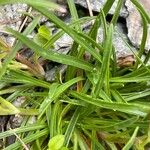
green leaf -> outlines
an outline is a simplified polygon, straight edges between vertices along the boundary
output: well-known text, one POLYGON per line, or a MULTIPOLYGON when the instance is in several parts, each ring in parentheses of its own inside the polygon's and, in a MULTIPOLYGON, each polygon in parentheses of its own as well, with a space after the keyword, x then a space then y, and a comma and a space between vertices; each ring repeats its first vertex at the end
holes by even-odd
POLYGON ((33 39, 34 42, 43 47, 47 42, 47 39, 43 38, 44 37, 39 34, 36 34, 33 39))
POLYGON ((104 100, 93 98, 90 96, 85 94, 79 93, 71 92, 71 95, 78 99, 79 99, 85 102, 101 108, 111 109, 112 110, 117 111, 115 110, 120 111, 126 113, 142 116, 146 116, 150 111, 150 106, 146 105, 144 105, 136 103, 127 103, 129 104, 123 103, 111 102, 107 102, 107 100, 104 101, 104 100))
POLYGON ((29 109, 17 108, 9 102, 1 97, 0 98, 0 116, 5 115, 13 115, 17 114, 26 115, 38 115, 38 110, 34 109, 29 109))
POLYGON ((64 142, 65 136, 63 135, 57 135, 52 138, 50 140, 48 144, 48 150, 60 150, 62 147, 64 142))
MULTIPOLYGON (((26 144, 31 142, 34 141, 39 138, 43 138, 43 137, 48 135, 48 129, 47 128, 42 130, 41 130, 32 134, 33 135, 27 136, 24 138, 20 140, 24 141, 22 142, 26 144)), ((20 141, 18 141, 14 143, 5 148, 5 150, 15 150, 19 148, 22 148, 20 141)))
POLYGON ((134 143, 136 137, 139 129, 139 127, 136 127, 133 134, 127 143, 123 148, 122 150, 130 150, 130 149, 134 143))
POLYGON ((101 61, 101 59, 99 53, 90 45, 82 38, 80 37, 76 31, 72 29, 68 26, 61 20, 53 14, 51 13, 47 10, 43 8, 34 6, 33 4, 32 7, 33 7, 39 11, 44 15, 47 17, 59 27, 65 31, 69 36, 70 34, 70 38, 71 36, 74 40, 75 41, 79 44, 90 53, 91 53, 91 56, 92 54, 94 58, 96 58, 100 63, 101 61))
POLYGON ((65 134, 65 138, 64 145, 67 146, 68 146, 70 140, 73 132, 75 128, 77 122, 81 111, 81 107, 77 107, 70 121, 65 134))
MULTIPOLYGON (((4 61, 3 60, 2 68, 0 70, 0 80, 1 78, 4 74, 6 70, 8 65, 11 61, 16 55, 17 51, 20 50, 21 46, 22 46, 21 42, 17 42, 10 52, 6 57, 4 61)), ((38 23, 40 19, 40 16, 38 16, 33 19, 33 20, 24 31, 23 34, 26 35, 30 34, 36 26, 38 23)))
MULTIPOLYGON (((50 30, 49 29, 49 28, 44 25, 43 25, 39 27, 38 32, 34 37, 33 40, 35 42, 39 45, 43 47, 51 38, 51 34, 52 35, 50 30)), ((47 48, 53 48, 51 47, 53 46, 49 47, 47 48)))
POLYGON ((19 114, 20 112, 20 110, 16 108, 16 107, 6 100, 1 97, 0 98, 0 115, 10 115, 19 114))
POLYGON ((112 43, 113 29, 113 25, 109 25, 111 26, 109 27, 105 43, 104 42, 104 46, 103 57, 102 66, 100 70, 100 73, 98 81, 95 88, 95 92, 94 93, 96 97, 99 95, 101 89, 102 89, 104 81, 105 81, 105 83, 110 81, 107 81, 108 78, 106 78, 107 73, 110 62, 111 55, 112 51, 112 43))
POLYGON ((6 44, 8 43, 4 42, 4 41, 1 37, 0 40, 0 52, 3 51, 9 51, 10 49, 10 47, 6 44))
POLYGON ((50 29, 44 25, 43 25, 39 27, 38 32, 42 37, 48 40, 49 40, 52 34, 51 33, 50 29))
POLYGON ((37 85, 45 88, 49 88, 51 84, 47 82, 33 77, 25 72, 18 70, 9 70, 7 74, 4 76, 3 76, 1 80, 4 81, 6 81, 8 83, 24 83, 32 85, 37 86, 37 85))
POLYGON ((0 5, 12 4, 17 3, 25 3, 29 5, 32 5, 42 7, 48 8, 55 9, 62 11, 64 11, 64 9, 57 4, 53 2, 51 2, 47 0, 38 0, 34 1, 28 0, 1 0, 0 3, 0 5))
POLYGON ((93 66, 91 64, 84 61, 76 58, 76 57, 69 56, 57 53, 58 52, 48 51, 45 49, 41 47, 18 32, 15 31, 11 29, 8 29, 9 33, 10 32, 20 40, 26 45, 34 51, 37 55, 41 56, 46 59, 54 61, 65 64, 77 67, 83 69, 88 70, 86 71, 91 71, 93 70, 93 66))
POLYGON ((68 88, 74 84, 84 79, 80 77, 76 77, 78 78, 75 78, 71 80, 70 80, 67 82, 61 85, 57 83, 54 83, 50 86, 48 95, 42 103, 40 107, 40 114, 39 118, 41 117, 48 107, 53 101, 56 101, 59 96, 68 88))
POLYGON ((150 22, 150 17, 148 13, 147 14, 146 9, 144 9, 142 5, 141 6, 141 2, 140 4, 137 0, 131 0, 131 1, 143 14, 146 18, 149 24, 150 22))
POLYGON ((6 132, 1 132, 0 135, 0 139, 2 139, 6 137, 8 137, 14 134, 14 132, 17 134, 31 131, 36 130, 40 130, 48 127, 44 124, 32 124, 34 125, 29 125, 17 128, 5 131, 6 132))

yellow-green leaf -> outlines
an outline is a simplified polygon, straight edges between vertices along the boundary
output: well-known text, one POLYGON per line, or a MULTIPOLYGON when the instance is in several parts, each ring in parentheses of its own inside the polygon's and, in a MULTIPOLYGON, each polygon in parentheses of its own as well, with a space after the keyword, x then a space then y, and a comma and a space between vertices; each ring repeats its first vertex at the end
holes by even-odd
POLYGON ((10 115, 20 113, 20 110, 18 109, 13 105, 12 104, 1 97, 0 98, 0 115, 10 115))
POLYGON ((48 144, 48 150, 60 150, 62 148, 64 141, 64 135, 57 135, 51 139, 50 140, 48 144))

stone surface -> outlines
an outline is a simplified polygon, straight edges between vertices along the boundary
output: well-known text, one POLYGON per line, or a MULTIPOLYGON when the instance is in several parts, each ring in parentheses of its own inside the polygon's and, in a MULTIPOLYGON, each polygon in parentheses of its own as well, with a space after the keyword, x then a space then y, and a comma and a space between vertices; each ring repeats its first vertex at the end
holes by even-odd
MULTIPOLYGON (((128 31, 128 36, 131 42, 135 47, 139 48, 141 43, 143 29, 141 16, 140 15, 136 8, 130 1, 131 0, 127 0, 125 4, 129 13, 129 16, 126 18, 128 31)), ((148 13, 150 14, 150 1, 148 0, 140 0, 140 2, 148 13)), ((145 49, 148 50, 150 49, 150 25, 148 25, 148 36, 146 44, 145 49)))
MULTIPOLYGON (((126 28, 125 25, 121 23, 118 23, 116 27, 115 26, 115 31, 113 37, 113 44, 115 48, 117 58, 117 62, 119 67, 123 67, 132 65, 134 62, 134 57, 132 52, 130 49, 131 48, 134 52, 135 50, 135 48, 134 47, 130 45, 130 48, 129 48, 125 42, 129 43, 129 42, 126 31, 125 32, 126 28)), ((56 41, 55 46, 55 50, 60 53, 67 54, 71 47, 73 43, 72 37, 71 39, 67 34, 64 34, 61 38, 56 41)), ((60 72, 62 74, 64 73, 66 69, 66 65, 60 65, 58 66, 53 68, 47 71, 46 70, 45 78, 47 81, 54 82, 55 80, 56 73, 60 72)), ((103 29, 101 28, 99 28, 98 32, 98 36, 97 38, 98 42, 102 42, 103 40, 103 29)), ((90 27, 91 23, 88 22, 88 23, 83 26, 85 30, 85 32, 88 32, 90 27)))
POLYGON ((7 26, 12 28, 18 30, 22 20, 21 16, 22 16, 21 12, 25 12, 27 9, 27 5, 25 4, 12 4, 14 5, 9 5, 1 6, 0 9, 0 26, 3 27, 7 26))
POLYGON ((7 36, 5 33, 5 27, 9 27, 14 29, 17 30, 18 30, 22 22, 23 17, 22 19, 21 15, 22 16, 21 12, 25 12, 27 9, 27 5, 25 4, 14 4, 10 5, 0 6, 0 35, 3 39, 4 37, 6 41, 9 45, 12 45, 15 39, 16 38, 10 37, 12 36, 7 36))
MULTIPOLYGON (((91 7, 93 11, 99 12, 102 7, 103 9, 104 3, 105 5, 106 0, 90 0, 91 7)), ((74 0, 76 4, 78 4, 86 8, 88 8, 87 5, 86 0, 74 0)), ((120 16, 125 17, 129 14, 128 13, 125 7, 122 7, 120 14, 120 16)), ((109 14, 113 14, 117 5, 118 0, 116 0, 113 5, 109 13, 109 14)))
POLYGON ((46 71, 45 77, 46 81, 53 82, 57 79, 55 78, 58 73, 59 73, 62 78, 63 76, 63 75, 65 72, 67 68, 67 65, 58 65, 60 66, 56 66, 51 69, 48 71, 46 71))
POLYGON ((73 41, 71 37, 65 33, 62 37, 57 40, 54 45, 55 49, 54 47, 55 51, 57 51, 58 53, 67 54, 71 47, 73 43, 73 41))
MULTIPOLYGON (((125 28, 124 24, 118 23, 116 27, 115 26, 115 31, 113 37, 113 44, 115 48, 117 58, 124 57, 129 56, 127 55, 132 55, 132 53, 130 49, 126 44, 124 41, 126 41, 128 44, 129 40, 128 42, 128 38, 127 36, 124 28, 125 28)), ((103 32, 102 28, 99 28, 98 39, 98 41, 102 42, 103 38, 103 32)), ((134 47, 131 46, 131 47, 134 51, 134 47)))

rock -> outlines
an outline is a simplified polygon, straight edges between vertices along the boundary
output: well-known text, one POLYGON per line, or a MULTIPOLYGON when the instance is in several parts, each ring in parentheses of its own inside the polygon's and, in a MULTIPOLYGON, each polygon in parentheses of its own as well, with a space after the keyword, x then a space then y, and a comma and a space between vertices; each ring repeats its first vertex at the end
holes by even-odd
MULTIPOLYGON (((93 11, 98 12, 99 12, 102 7, 103 9, 104 3, 105 5, 106 0, 90 0, 91 7, 93 11)), ((78 4, 82 6, 83 7, 88 8, 87 5, 86 0, 74 0, 76 4, 78 4)), ((121 17, 125 17, 129 14, 128 13, 125 7, 122 7, 120 14, 121 17)), ((110 11, 109 10, 109 14, 114 14, 116 6, 117 6, 118 0, 116 0, 113 5, 110 11)))
MULTIPOLYGON (((20 127, 21 123, 22 123, 24 118, 18 114, 19 115, 11 116, 10 117, 10 118, 7 124, 7 129, 6 127, 7 130, 14 129, 20 127)), ((15 143, 16 137, 15 135, 12 135, 6 138, 6 145, 8 146, 14 143, 15 143)))
POLYGON ((65 34, 54 43, 55 51, 59 52, 57 53, 67 54, 71 47, 73 43, 73 41, 71 37, 65 33, 65 34))
MULTIPOLYGON (((117 58, 124 57, 131 55, 133 55, 133 54, 130 49, 126 44, 124 41, 127 41, 125 42, 129 43, 128 38, 127 36, 124 27, 125 29, 125 25, 121 23, 118 23, 114 30, 115 30, 113 37, 113 44, 115 48, 117 58)), ((99 28, 98 35, 98 41, 101 42, 102 42, 103 38, 103 32, 102 28, 99 28)), ((131 50, 135 50, 135 48, 134 47, 130 45, 130 47, 133 49, 131 50)))
POLYGON ((67 66, 65 65, 58 65, 60 66, 56 66, 51 69, 50 70, 46 72, 45 77, 46 81, 53 82, 56 80, 56 77, 58 73, 62 76, 60 77, 63 77, 63 75, 66 70, 67 66))
POLYGON ((16 107, 21 107, 21 105, 25 102, 26 98, 22 96, 23 97, 19 97, 17 98, 13 101, 13 105, 16 107))
MULTIPOLYGON (((7 34, 7 32, 5 30, 6 27, 8 27, 18 31, 20 27, 21 26, 24 19, 23 15, 22 17, 22 12, 26 12, 28 8, 29 7, 25 4, 21 4, 17 3, 18 4, 13 4, 2 6, 0 6, 0 35, 4 40, 5 41, 6 41, 8 45, 12 46, 15 40, 15 38, 7 34)), ((64 17, 68 13, 65 5, 61 5, 61 6, 64 10, 64 12, 62 13, 58 11, 53 12, 58 16, 61 17, 64 17)), ((45 17, 43 15, 40 21, 41 24, 43 24, 43 23, 48 21, 49 20, 45 17)), ((35 16, 39 14, 41 14, 35 10, 31 10, 33 11, 31 12, 33 16, 35 16)), ((29 18, 29 22, 28 20, 27 24, 31 21, 29 18)))
MULTIPOLYGON (((138 11, 134 5, 129 1, 131 0, 127 0, 125 4, 129 13, 128 17, 126 19, 128 31, 128 36, 132 44, 137 48, 141 47, 140 46, 143 32, 142 20, 140 15, 138 11)), ((148 0, 140 0, 141 3, 147 12, 150 14, 150 1, 148 0)), ((145 46, 145 50, 149 50, 150 48, 150 25, 148 25, 148 34, 147 41, 145 46)))
MULTIPOLYGON (((115 28, 115 30, 113 38, 113 44, 115 48, 117 59, 118 65, 119 67, 123 67, 133 65, 134 61, 135 61, 134 56, 131 50, 129 49, 131 48, 134 51, 135 51, 135 48, 129 44, 130 48, 126 45, 125 40, 128 44, 129 43, 128 36, 127 38, 127 33, 125 32, 126 28, 125 29, 125 24, 119 23, 117 23, 117 25, 115 28)), ((64 34, 61 38, 56 41, 55 46, 55 50, 60 53, 67 54, 71 47, 73 43, 73 40, 66 34, 64 34)), ((55 80, 56 75, 58 72, 62 74, 65 72, 67 66, 65 65, 61 65, 54 67, 46 72, 45 77, 46 81, 54 82, 56 79, 55 80)), ((103 29, 100 27, 98 31, 98 36, 97 38, 100 43, 103 41, 103 29)), ((91 24, 89 21, 87 24, 84 24, 84 31, 87 32, 88 32, 91 24)))
POLYGON ((27 9, 27 5, 25 4, 14 4, 10 5, 0 6, 0 36, 5 37, 6 41, 9 45, 12 45, 15 39, 15 38, 12 37, 4 34, 5 32, 5 27, 13 28, 14 30, 18 30, 20 27, 22 23, 22 19, 21 15, 22 16, 21 12, 25 12, 27 9))
POLYGON ((21 16, 22 16, 21 12, 25 12, 27 9, 27 5, 25 4, 12 4, 14 5, 9 5, 1 6, 0 9, 0 26, 6 27, 7 26, 12 28, 18 30, 21 24, 22 19, 21 16))

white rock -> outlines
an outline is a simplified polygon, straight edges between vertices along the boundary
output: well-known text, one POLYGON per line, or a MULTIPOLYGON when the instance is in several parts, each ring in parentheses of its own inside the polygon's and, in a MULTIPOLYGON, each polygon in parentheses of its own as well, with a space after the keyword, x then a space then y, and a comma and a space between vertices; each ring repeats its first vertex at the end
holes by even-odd
MULTIPOLYGON (((143 30, 142 20, 140 15, 136 8, 131 2, 130 0, 127 0, 125 4, 127 7, 128 13, 129 11, 129 16, 126 18, 128 31, 128 36, 131 42, 135 47, 139 48, 141 43, 142 38, 143 30)), ((143 4, 144 7, 146 11, 150 14, 150 1, 148 0, 140 0, 141 4, 143 4)), ((146 43, 145 50, 149 50, 150 48, 150 25, 148 25, 148 35, 146 43)))
MULTIPOLYGON (((99 12, 102 7, 103 9, 104 3, 105 5, 106 0, 90 0, 90 4, 93 11, 99 12)), ((86 8, 88 8, 86 0, 74 0, 76 4, 78 4, 86 8)), ((125 7, 122 7, 120 14, 120 16, 125 17, 128 15, 128 12, 127 12, 125 7)), ((110 11, 109 10, 109 14, 113 14, 117 5, 118 1, 119 0, 116 0, 113 5, 110 11)))

